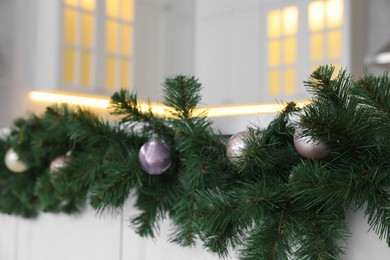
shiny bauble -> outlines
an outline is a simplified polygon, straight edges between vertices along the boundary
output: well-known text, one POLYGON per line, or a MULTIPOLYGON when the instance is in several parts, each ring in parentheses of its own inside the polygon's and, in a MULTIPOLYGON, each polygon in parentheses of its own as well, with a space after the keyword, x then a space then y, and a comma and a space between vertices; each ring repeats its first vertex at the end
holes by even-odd
POLYGON ((307 136, 302 136, 303 130, 300 128, 296 128, 294 134, 294 145, 299 154, 303 157, 309 159, 324 159, 329 154, 329 150, 326 144, 319 140, 314 139, 313 137, 307 136))
POLYGON ((51 162, 51 163, 49 168, 51 173, 53 173, 57 172, 67 166, 68 164, 71 160, 71 156, 69 155, 61 155, 57 157, 51 162))
POLYGON ((226 145, 226 154, 228 158, 231 162, 233 162, 239 157, 242 155, 242 151, 245 147, 245 143, 246 141, 250 136, 249 132, 243 131, 235 134, 230 137, 226 145))
POLYGON ((169 146, 163 142, 157 139, 153 138, 143 145, 140 149, 138 156, 139 161, 143 170, 152 175, 159 175, 163 173, 170 167, 172 163, 172 159, 171 150, 169 146))
POLYGON ((11 171, 15 173, 20 173, 25 172, 29 168, 27 164, 24 162, 20 160, 19 155, 15 152, 13 148, 11 148, 6 152, 5 156, 4 161, 7 168, 11 171))

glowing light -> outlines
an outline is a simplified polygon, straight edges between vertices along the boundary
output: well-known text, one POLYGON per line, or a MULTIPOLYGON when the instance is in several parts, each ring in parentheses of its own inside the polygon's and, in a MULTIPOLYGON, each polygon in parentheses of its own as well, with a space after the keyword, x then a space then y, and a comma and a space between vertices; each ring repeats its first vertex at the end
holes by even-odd
MULTIPOLYGON (((207 106, 198 108, 194 113, 206 113, 208 117, 220 117, 235 116, 259 114, 272 114, 280 111, 286 106, 282 103, 272 103, 270 104, 252 104, 224 106, 207 106)), ((31 91, 29 94, 29 98, 33 101, 37 102, 60 103, 67 103, 73 105, 77 105, 98 108, 108 108, 109 102, 109 97, 103 97, 83 96, 73 94, 54 92, 49 92, 31 91)), ((167 107, 160 103, 154 103, 140 102, 139 105, 142 111, 147 111, 151 108, 152 112, 160 116, 165 115, 163 116, 172 117, 167 107)), ((310 102, 305 100, 296 102, 299 107, 303 107, 310 102)))
POLYGON ((109 99, 102 97, 80 96, 80 95, 56 93, 52 92, 47 92, 31 91, 29 94, 29 98, 33 101, 43 102, 56 103, 67 103, 73 105, 87 106, 91 107, 100 108, 107 108, 109 103, 109 99))

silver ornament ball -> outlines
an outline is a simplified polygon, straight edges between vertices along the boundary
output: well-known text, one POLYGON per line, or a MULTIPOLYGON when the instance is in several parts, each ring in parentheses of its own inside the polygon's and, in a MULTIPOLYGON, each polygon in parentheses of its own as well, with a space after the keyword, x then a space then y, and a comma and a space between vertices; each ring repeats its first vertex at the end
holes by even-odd
POLYGON ((7 168, 11 171, 17 173, 25 172, 28 169, 28 165, 24 162, 20 160, 19 155, 15 152, 13 148, 11 148, 6 152, 5 156, 4 161, 7 168))
POLYGON ((235 134, 230 137, 226 145, 226 154, 228 158, 233 163, 238 156, 239 158, 242 154, 242 150, 244 149, 246 140, 248 139, 250 135, 249 132, 243 131, 235 134))
POLYGON ((139 161, 143 170, 152 175, 159 175, 163 173, 171 166, 172 162, 172 158, 171 151, 168 145, 161 141, 157 139, 151 139, 141 147, 138 156, 139 161))
POLYGON ((303 157, 310 159, 324 159, 329 154, 329 150, 326 144, 309 136, 302 136, 303 130, 300 128, 296 128, 294 134, 294 145, 299 154, 303 157))
POLYGON ((65 155, 61 155, 57 157, 51 162, 49 169, 50 168, 50 173, 54 173, 58 171, 67 166, 67 165, 71 160, 71 156, 65 155))

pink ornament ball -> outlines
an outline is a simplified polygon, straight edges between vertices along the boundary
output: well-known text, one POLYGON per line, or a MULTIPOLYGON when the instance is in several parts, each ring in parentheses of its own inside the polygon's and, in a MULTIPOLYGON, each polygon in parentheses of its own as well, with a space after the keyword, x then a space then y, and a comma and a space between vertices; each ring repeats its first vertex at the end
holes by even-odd
POLYGON ((54 173, 62 169, 67 166, 67 165, 71 160, 71 156, 63 155, 59 155, 61 156, 56 157, 51 163, 49 168, 51 173, 54 173))
POLYGON ((139 152, 138 157, 140 164, 144 171, 145 171, 151 175, 159 175, 163 173, 170 167, 172 163, 172 159, 171 150, 169 146, 163 142, 157 139, 153 138, 146 143, 141 147, 139 152))
POLYGON ((250 136, 249 132, 243 131, 235 134, 230 137, 226 145, 226 154, 228 158, 231 162, 233 162, 239 157, 242 155, 242 151, 245 147, 245 140, 249 138, 250 136))
POLYGON ((302 136, 302 132, 303 132, 301 128, 296 128, 294 134, 294 145, 296 149, 301 156, 306 158, 309 159, 324 159, 329 154, 329 150, 326 144, 309 136, 302 136))

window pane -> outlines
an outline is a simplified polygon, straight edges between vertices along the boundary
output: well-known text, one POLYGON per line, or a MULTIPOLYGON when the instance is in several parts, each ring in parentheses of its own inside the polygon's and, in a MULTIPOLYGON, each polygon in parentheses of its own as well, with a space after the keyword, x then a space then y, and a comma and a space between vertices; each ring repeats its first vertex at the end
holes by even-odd
POLYGON ((309 4, 308 14, 309 16, 309 28, 311 31, 315 31, 322 30, 324 27, 325 10, 324 3, 323 1, 314 1, 309 4))
POLYGON ((81 0, 81 6, 82 8, 87 10, 92 11, 95 9, 95 0, 81 0))
POLYGON ((112 17, 116 17, 118 16, 119 4, 119 0, 106 0, 106 15, 112 17))
POLYGON ((296 90, 296 74, 295 69, 291 68, 287 68, 284 72, 284 93, 287 94, 294 94, 296 90))
POLYGON ((122 18, 125 20, 130 21, 134 20, 133 19, 134 6, 133 8, 134 3, 133 0, 122 0, 122 18))
POLYGON ((268 65, 271 66, 275 66, 279 64, 280 62, 280 45, 279 41, 270 41, 268 45, 268 65))
POLYGON ((326 9, 327 25, 328 28, 334 28, 341 27, 343 22, 343 12, 344 14, 343 5, 343 1, 341 0, 329 0, 326 5, 326 9))
POLYGON ((105 63, 105 85, 106 89, 111 89, 115 88, 115 58, 113 57, 107 57, 105 63))
POLYGON ((67 5, 74 6, 78 6, 78 0, 64 0, 64 3, 67 5))
POLYGON ((87 86, 91 85, 91 53, 87 51, 82 51, 81 55, 80 64, 80 83, 83 85, 87 86))
POLYGON ((63 82, 68 84, 72 84, 74 81, 74 75, 75 55, 75 50, 71 48, 65 48, 63 51, 63 74, 62 72, 63 78, 63 82))
POLYGON ((280 78, 280 72, 276 70, 272 70, 274 71, 269 71, 268 76, 268 90, 269 94, 274 95, 275 95, 279 94, 280 78))
POLYGON ((280 10, 276 10, 269 12, 267 18, 267 27, 268 37, 270 38, 279 37, 281 33, 281 17, 280 10))
POLYGON ((81 17, 82 24, 82 28, 80 29, 82 30, 81 35, 81 43, 82 47, 88 48, 92 48, 93 44, 93 15, 83 13, 81 17))
POLYGON ((283 54, 284 64, 292 64, 296 62, 296 39, 294 38, 284 39, 283 46, 284 49, 283 54))
POLYGON ((121 51, 122 55, 129 56, 131 53, 131 27, 127 25, 123 25, 122 28, 122 42, 121 51))
POLYGON ((71 9, 65 8, 64 11, 64 36, 63 34, 64 42, 67 44, 76 44, 76 18, 77 14, 76 11, 71 9))
POLYGON ((323 49, 324 49, 323 45, 324 39, 323 34, 319 33, 321 34, 314 34, 310 36, 310 60, 312 61, 316 61, 321 60, 324 58, 323 49))
POLYGON ((290 6, 292 7, 287 7, 283 9, 283 31, 284 35, 293 35, 297 33, 298 27, 298 8, 294 6, 290 6))
POLYGON ((116 44, 117 46, 117 23, 114 21, 108 20, 110 21, 106 21, 106 33, 105 37, 106 41, 106 51, 108 52, 115 53, 117 49, 116 44))
POLYGON ((342 45, 341 38, 342 38, 341 33, 340 31, 330 31, 332 32, 328 32, 327 36, 328 50, 328 57, 331 58, 339 58, 341 55, 341 43, 342 45))
POLYGON ((121 88, 129 88, 130 69, 129 61, 126 60, 122 60, 121 65, 121 88))

